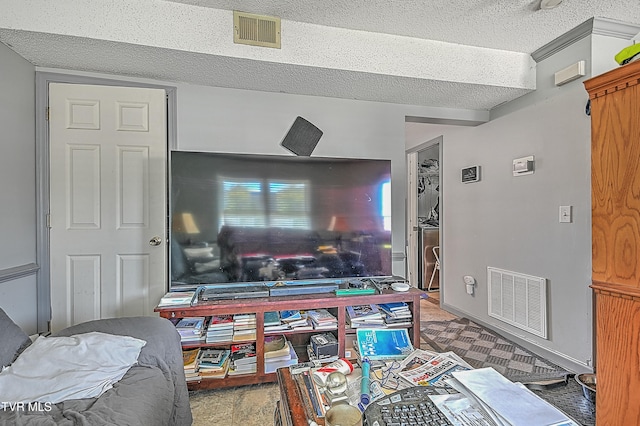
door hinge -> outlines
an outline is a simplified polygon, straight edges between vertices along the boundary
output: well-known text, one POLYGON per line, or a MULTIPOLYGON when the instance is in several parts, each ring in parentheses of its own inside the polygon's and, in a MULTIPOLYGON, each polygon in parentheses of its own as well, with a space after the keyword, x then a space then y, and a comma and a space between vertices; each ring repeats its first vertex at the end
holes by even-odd
POLYGON ((51 216, 50 214, 46 214, 46 227, 49 229, 51 229, 51 216))
POLYGON ((49 121, 50 115, 50 108, 48 107, 46 107, 45 117, 46 121, 49 121))

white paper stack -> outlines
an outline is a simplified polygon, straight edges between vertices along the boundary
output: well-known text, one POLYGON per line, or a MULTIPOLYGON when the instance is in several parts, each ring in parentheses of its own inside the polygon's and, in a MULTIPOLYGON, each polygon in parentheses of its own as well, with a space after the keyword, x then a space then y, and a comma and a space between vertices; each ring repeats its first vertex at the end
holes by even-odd
POLYGON ((511 382, 492 368, 481 368, 481 369, 453 372, 453 379, 446 381, 452 386, 482 407, 492 418, 495 424, 509 426, 530 426, 533 418, 537 426, 579 426, 562 412, 519 383, 511 382))

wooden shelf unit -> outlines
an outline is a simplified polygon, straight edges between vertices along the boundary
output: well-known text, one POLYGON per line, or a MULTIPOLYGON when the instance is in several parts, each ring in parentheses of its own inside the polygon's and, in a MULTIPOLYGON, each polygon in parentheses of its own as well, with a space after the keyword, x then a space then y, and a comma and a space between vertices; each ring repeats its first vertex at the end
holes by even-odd
POLYGON ((636 61, 585 81, 591 104, 592 169, 591 174, 592 198, 592 287, 595 301, 596 339, 595 369, 597 377, 596 410, 597 425, 640 425, 640 406, 636 397, 640 394, 640 104, 640 61, 636 61))
MULTIPOLYGON (((276 373, 264 373, 264 313, 271 311, 292 310, 333 309, 337 311, 338 326, 336 330, 314 330, 272 333, 266 334, 315 334, 330 331, 336 332, 340 358, 345 356, 345 337, 347 333, 355 333, 355 331, 347 327, 346 306, 396 302, 407 302, 412 313, 412 325, 409 329, 409 334, 415 347, 419 347, 420 337, 420 301, 423 291, 412 288, 405 292, 395 292, 391 290, 384 290, 382 294, 366 295, 338 296, 332 293, 328 293, 226 300, 199 302, 195 306, 177 307, 157 307, 153 310, 162 317, 169 319, 198 316, 206 316, 246 313, 256 313, 256 338, 257 372, 253 374, 228 376, 223 379, 205 379, 195 382, 189 382, 187 387, 191 390, 219 388, 261 383, 277 382, 276 373)), ((231 343, 203 344, 197 345, 190 344, 183 347, 231 346, 231 343)))

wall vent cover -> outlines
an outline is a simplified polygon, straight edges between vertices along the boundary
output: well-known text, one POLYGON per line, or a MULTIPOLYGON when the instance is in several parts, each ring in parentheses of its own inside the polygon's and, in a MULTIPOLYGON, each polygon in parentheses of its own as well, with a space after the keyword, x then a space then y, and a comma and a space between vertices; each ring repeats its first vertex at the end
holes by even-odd
POLYGON ((281 48, 280 18, 253 14, 238 11, 234 11, 233 15, 234 21, 234 43, 265 47, 277 48, 281 48))
POLYGON ((547 329, 546 312, 547 302, 546 279, 514 272, 488 267, 488 298, 489 316, 498 319, 511 325, 543 338, 547 339, 547 329))

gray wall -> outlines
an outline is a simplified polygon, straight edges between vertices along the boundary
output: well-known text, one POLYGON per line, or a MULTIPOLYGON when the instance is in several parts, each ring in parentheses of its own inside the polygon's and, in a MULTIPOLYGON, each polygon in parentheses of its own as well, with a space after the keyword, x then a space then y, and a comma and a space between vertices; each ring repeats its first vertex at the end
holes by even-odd
POLYGON ((398 259, 405 252, 405 229, 406 171, 404 152, 404 116, 419 113, 419 108, 400 105, 306 96, 269 93, 188 85, 179 85, 178 90, 178 149, 242 153, 283 154, 288 153, 279 144, 298 114, 319 127, 324 133, 313 153, 313 156, 391 159, 392 179, 392 250, 394 255, 393 273, 405 276, 405 261, 398 259))
POLYGON ((35 151, 35 94, 34 81, 35 71, 34 66, 0 43, 0 128, 2 132, 0 140, 0 305, 27 333, 35 333, 37 329, 36 276, 33 272, 25 274, 21 271, 32 270, 36 260, 36 234, 35 151))
POLYGON ((580 79, 560 87, 553 85, 553 73, 580 60, 586 60, 589 71, 593 57, 599 73, 607 69, 617 65, 610 60, 621 47, 622 40, 610 42, 598 38, 598 52, 592 50, 592 37, 586 37, 539 63, 537 73, 538 82, 536 91, 492 112, 492 121, 474 128, 423 125, 422 129, 411 123, 407 123, 407 149, 443 134, 443 238, 442 247, 443 305, 450 310, 502 331, 570 368, 589 370, 593 364, 593 321, 591 289, 590 124, 590 119, 584 112, 588 96, 580 79), (547 340, 525 332, 488 316, 487 270, 489 266, 547 278, 549 335, 547 340), (511 171, 513 159, 529 155, 535 155, 535 174, 514 178, 511 171), (481 181, 473 184, 461 184, 460 169, 475 164, 482 166, 481 181), (559 205, 573 205, 573 223, 559 223, 559 205), (464 275, 474 275, 478 284, 475 295, 466 294, 462 279, 464 275))
MULTIPOLYGON (((551 335, 548 341, 528 336, 504 324, 498 326, 579 366, 585 366, 591 357, 590 241, 589 202, 589 120, 583 113, 586 94, 579 80, 557 89, 550 82, 554 72, 580 59, 590 60, 591 41, 586 39, 539 64, 539 90, 493 112, 494 121, 475 128, 406 123, 405 116, 472 119, 472 112, 420 107, 178 84, 178 149, 271 154, 286 153, 279 145, 296 116, 301 115, 325 131, 313 155, 390 159, 392 163, 393 233, 394 273, 404 275, 406 177, 405 150, 443 134, 443 202, 441 213, 444 217, 443 252, 444 306, 481 321, 495 324, 486 314, 486 266, 494 266, 549 278, 551 335), (536 175, 514 179, 510 173, 513 158, 531 154, 536 156, 536 175), (475 164, 482 165, 482 182, 463 186, 459 182, 459 168, 475 164), (475 276, 480 285, 475 296, 466 295, 460 278, 467 273, 475 276), (558 224, 558 205, 574 205, 574 223, 558 224)), ((2 129, 2 220, 0 271, 35 262, 34 98, 33 67, 4 46, 0 45, 2 129)), ((0 283, 0 304, 24 324, 35 324, 35 277, 29 276, 0 283)), ((594 43, 612 50, 597 58, 612 57, 619 49, 615 41, 593 36, 594 43)), ((137 79, 61 70, 40 70, 131 81, 137 79)), ((608 61, 599 58, 593 68, 602 71, 608 61)), ((156 81, 136 80, 142 83, 168 84, 156 81)))
POLYGON ((405 133, 405 116, 477 121, 485 115, 472 111, 415 106, 298 95, 222 88, 166 82, 68 70, 41 68, 37 71, 98 78, 177 87, 177 149, 182 150, 266 154, 288 154, 279 144, 298 115, 310 121, 324 132, 312 156, 384 159, 391 160, 392 200, 392 232, 393 274, 405 276, 406 170, 404 150, 405 133))

